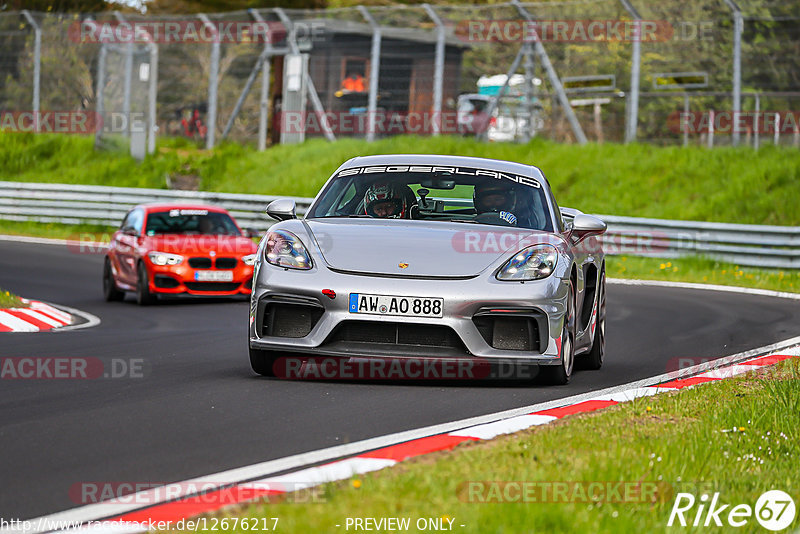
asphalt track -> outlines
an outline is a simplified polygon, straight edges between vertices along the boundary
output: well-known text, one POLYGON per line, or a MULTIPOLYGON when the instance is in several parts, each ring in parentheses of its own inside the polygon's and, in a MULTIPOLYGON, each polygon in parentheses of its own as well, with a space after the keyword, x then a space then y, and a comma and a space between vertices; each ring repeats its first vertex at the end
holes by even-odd
POLYGON ((89 357, 144 361, 144 377, 88 380, 0 379, 0 519, 26 519, 81 506, 74 493, 77 485, 88 482, 170 483, 249 464, 387 434, 547 401, 664 373, 676 357, 720 357, 796 336, 800 315, 798 302, 761 296, 671 288, 609 285, 607 360, 602 371, 577 371, 569 386, 549 387, 520 382, 396 383, 276 380, 256 377, 249 368, 246 339, 247 305, 244 301, 175 301, 140 309, 129 296, 124 303, 105 303, 101 297, 102 255, 78 254, 64 246, 0 242, 0 286, 24 296, 82 309, 103 319, 98 327, 62 333, 0 334, 0 357, 89 357))

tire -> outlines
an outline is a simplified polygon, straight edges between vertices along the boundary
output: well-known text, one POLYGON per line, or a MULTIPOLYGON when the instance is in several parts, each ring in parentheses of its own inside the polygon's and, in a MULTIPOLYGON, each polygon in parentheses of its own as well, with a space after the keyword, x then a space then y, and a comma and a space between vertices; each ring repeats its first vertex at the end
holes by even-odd
POLYGON ((606 289, 605 270, 603 269, 600 276, 600 280, 598 289, 597 310, 597 322, 591 350, 584 358, 584 364, 587 369, 594 370, 599 370, 603 365, 605 349, 605 333, 606 311, 606 289))
POLYGON ((103 276, 103 293, 105 301, 109 302, 120 301, 124 299, 125 293, 117 288, 116 283, 113 277, 110 259, 107 256, 104 261, 103 276))
POLYGON ((250 348, 249 350, 250 364, 253 371, 261 376, 270 377, 275 377, 276 375, 274 368, 274 364, 279 357, 279 353, 271 351, 250 348))
POLYGON ((560 364, 549 366, 540 366, 540 372, 545 383, 552 385, 564 385, 568 384, 574 367, 574 340, 576 316, 575 311, 575 291, 574 282, 570 279, 569 288, 569 292, 567 302, 567 310, 565 314, 564 326, 562 330, 561 341, 562 356, 560 364))
POLYGON ((137 270, 137 282, 136 291, 137 303, 141 306, 146 306, 152 304, 156 301, 156 296, 149 290, 149 281, 147 271, 143 263, 139 262, 137 270))

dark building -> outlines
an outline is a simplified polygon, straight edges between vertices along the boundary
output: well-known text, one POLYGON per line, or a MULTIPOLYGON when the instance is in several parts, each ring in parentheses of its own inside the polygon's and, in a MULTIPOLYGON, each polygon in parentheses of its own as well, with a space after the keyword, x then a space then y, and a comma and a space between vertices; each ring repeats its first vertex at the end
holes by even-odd
MULTIPOLYGON (((436 42, 436 28, 432 25, 421 29, 382 28, 377 108, 378 124, 377 135, 412 133, 430 133, 434 98, 434 73, 436 42)), ((372 68, 371 59, 372 30, 369 25, 350 21, 324 19, 313 22, 317 29, 309 50, 309 72, 325 111, 333 114, 334 134, 359 136, 365 133, 358 120, 359 116, 366 117, 372 68)), ((442 132, 455 130, 455 107, 460 81, 462 57, 467 45, 449 34, 445 42, 442 100, 442 132)), ((276 76, 273 95, 279 99, 282 86, 283 57, 276 57, 274 65, 276 76)), ((307 131, 306 136, 320 135, 312 125, 307 131)), ((311 113, 313 108, 309 105, 306 111, 311 113)))

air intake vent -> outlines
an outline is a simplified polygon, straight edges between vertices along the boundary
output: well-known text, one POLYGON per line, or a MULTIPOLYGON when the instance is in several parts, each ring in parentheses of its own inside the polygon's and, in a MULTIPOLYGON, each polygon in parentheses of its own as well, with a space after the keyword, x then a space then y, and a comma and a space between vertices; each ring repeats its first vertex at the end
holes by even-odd
POLYGON ((197 269, 210 269, 212 266, 212 262, 210 258, 200 257, 193 257, 189 258, 188 262, 191 267, 197 269))

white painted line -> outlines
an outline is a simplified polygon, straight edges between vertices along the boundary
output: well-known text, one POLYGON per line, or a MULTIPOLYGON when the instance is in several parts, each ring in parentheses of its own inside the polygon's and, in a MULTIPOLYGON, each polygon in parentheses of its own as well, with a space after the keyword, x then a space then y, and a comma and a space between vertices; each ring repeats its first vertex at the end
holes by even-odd
POLYGON ((58 319, 60 319, 62 323, 67 324, 72 323, 72 318, 69 314, 62 311, 52 306, 40 301, 31 301, 30 306, 32 309, 41 311, 46 313, 58 319))
POLYGON ((39 328, 32 324, 4 311, 0 310, 0 323, 8 327, 14 332, 38 332, 39 328))
POLYGON ((470 437, 483 440, 487 440, 503 434, 509 434, 535 426, 549 423, 557 418, 553 416, 543 415, 523 415, 489 423, 470 427, 450 433, 451 436, 470 437))
POLYGON ((781 354, 786 355, 800 356, 800 345, 798 346, 783 350, 781 350, 781 354))
POLYGON ((30 308, 15 308, 14 311, 25 314, 25 315, 49 325, 52 327, 59 327, 64 325, 64 322, 56 320, 50 316, 46 315, 35 310, 30 308))
POLYGON ((642 388, 635 388, 629 389, 615 393, 594 397, 590 400, 607 401, 613 401, 621 403, 631 401, 635 399, 655 395, 667 391, 673 391, 677 389, 675 388, 644 387, 642 388))
POLYGON ((733 366, 712 370, 698 375, 698 377, 703 378, 723 379, 732 377, 741 374, 753 371, 764 367, 761 365, 733 365, 733 366))
POLYGON ((101 319, 93 314, 74 308, 59 304, 58 308, 71 314, 82 318, 85 322, 78 324, 61 327, 52 331, 56 333, 93 327, 101 324, 101 319))
POLYGON ((355 457, 316 467, 306 469, 284 475, 258 480, 253 483, 266 484, 270 486, 287 487, 299 490, 325 483, 346 479, 358 474, 362 474, 378 470, 395 465, 397 461, 389 459, 369 458, 361 458, 355 457))

